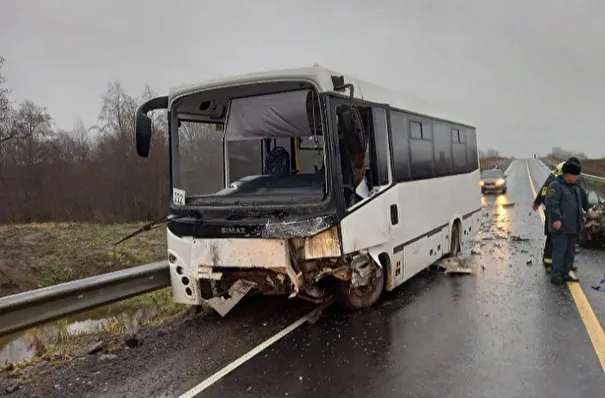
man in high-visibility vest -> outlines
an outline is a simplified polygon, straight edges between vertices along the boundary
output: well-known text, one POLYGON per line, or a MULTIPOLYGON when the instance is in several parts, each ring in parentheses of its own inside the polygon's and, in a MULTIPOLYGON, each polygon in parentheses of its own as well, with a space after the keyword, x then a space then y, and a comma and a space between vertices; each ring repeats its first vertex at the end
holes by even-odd
MULTIPOLYGON (((557 176, 562 175, 562 168, 565 162, 560 162, 551 172, 543 184, 534 201, 532 206, 534 211, 544 204, 544 200, 546 195, 548 186, 557 176)), ((552 262, 552 240, 549 234, 548 229, 549 223, 545 212, 544 232, 546 236, 546 240, 543 253, 543 263, 546 269, 547 273, 550 273, 552 262)), ((588 203, 588 198, 585 186, 585 182, 583 177, 579 174, 576 184, 580 187, 581 201, 584 212, 588 211, 589 206, 588 203)), ((576 157, 570 157, 567 161, 575 163, 580 167, 580 160, 576 157)), ((577 267, 574 263, 572 270, 577 270, 577 267)))

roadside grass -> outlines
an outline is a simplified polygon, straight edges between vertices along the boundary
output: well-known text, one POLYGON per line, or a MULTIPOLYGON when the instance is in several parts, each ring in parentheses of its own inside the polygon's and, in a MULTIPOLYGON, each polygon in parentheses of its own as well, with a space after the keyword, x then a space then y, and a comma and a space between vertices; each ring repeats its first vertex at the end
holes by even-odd
POLYGON ((114 224, 62 223, 31 223, 23 224, 0 225, 0 296, 7 295, 127 268, 134 266, 162 260, 166 258, 166 233, 164 228, 145 232, 118 245, 113 244, 145 223, 114 224))

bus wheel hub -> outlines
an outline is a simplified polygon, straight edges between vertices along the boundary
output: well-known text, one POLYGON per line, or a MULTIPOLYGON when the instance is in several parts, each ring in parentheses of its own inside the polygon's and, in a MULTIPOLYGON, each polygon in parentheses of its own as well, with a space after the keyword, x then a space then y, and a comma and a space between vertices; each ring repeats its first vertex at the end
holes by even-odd
POLYGON ((371 259, 366 255, 359 255, 354 257, 351 263, 351 286, 354 288, 370 285, 373 278, 372 278, 376 270, 376 267, 371 259))

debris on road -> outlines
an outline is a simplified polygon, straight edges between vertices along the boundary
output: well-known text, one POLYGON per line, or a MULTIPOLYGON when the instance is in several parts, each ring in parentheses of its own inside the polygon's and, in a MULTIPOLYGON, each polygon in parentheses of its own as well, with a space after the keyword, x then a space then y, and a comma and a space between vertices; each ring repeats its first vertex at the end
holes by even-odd
POLYGON ((529 239, 527 238, 523 238, 520 236, 515 235, 511 235, 510 238, 513 241, 518 242, 525 241, 529 241, 529 239))
POLYGON ((465 265, 461 261, 458 257, 448 257, 440 260, 435 263, 439 270, 444 272, 444 274, 473 274, 473 270, 465 265))
POLYGON ((508 202, 504 203, 490 203, 482 205, 483 210, 484 209, 488 208, 501 207, 511 207, 515 205, 515 202, 508 202))
POLYGON ((531 266, 533 263, 533 261, 531 260, 527 260, 526 263, 526 265, 531 266))
POLYGON ((312 325, 314 325, 318 321, 322 314, 322 311, 318 311, 313 317, 309 318, 307 322, 312 325))
POLYGON ((98 341, 89 346, 87 353, 91 355, 99 352, 103 349, 105 348, 106 343, 103 341, 98 341))
POLYGON ((605 291, 605 279, 602 279, 599 286, 592 286, 593 289, 599 291, 605 291))

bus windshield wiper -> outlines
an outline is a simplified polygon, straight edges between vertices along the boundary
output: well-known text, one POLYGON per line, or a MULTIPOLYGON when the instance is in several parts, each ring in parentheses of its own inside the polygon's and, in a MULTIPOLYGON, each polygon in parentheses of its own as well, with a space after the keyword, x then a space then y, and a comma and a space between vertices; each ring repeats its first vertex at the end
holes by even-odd
POLYGON ((169 215, 153 221, 143 226, 137 230, 130 234, 126 236, 113 245, 117 245, 140 234, 140 233, 153 230, 158 228, 165 224, 170 222, 192 217, 199 219, 202 216, 197 212, 187 212, 187 214, 181 215, 169 214, 169 215))

